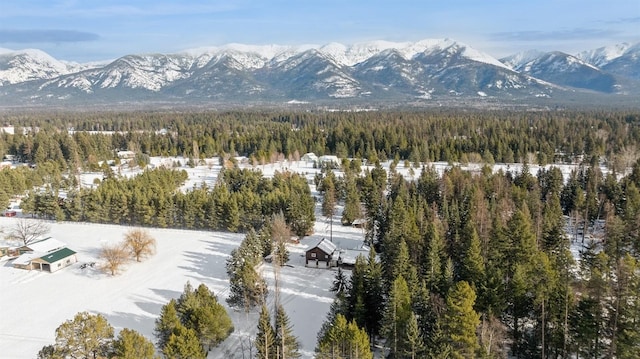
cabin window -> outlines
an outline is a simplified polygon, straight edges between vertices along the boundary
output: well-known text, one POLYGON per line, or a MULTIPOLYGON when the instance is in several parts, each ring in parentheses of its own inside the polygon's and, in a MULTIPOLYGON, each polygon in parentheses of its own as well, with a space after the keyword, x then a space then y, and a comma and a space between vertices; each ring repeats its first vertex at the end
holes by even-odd
POLYGON ((311 254, 311 258, 316 258, 316 253, 312 252, 311 254))
POLYGON ((58 263, 57 266, 60 267, 61 267, 61 263, 58 263))

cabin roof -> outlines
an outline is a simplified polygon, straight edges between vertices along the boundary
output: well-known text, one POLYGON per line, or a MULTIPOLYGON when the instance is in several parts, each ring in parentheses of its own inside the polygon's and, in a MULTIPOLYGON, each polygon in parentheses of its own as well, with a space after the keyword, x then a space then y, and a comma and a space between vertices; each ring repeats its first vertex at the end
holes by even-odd
POLYGON ((334 253, 336 249, 336 245, 325 238, 322 238, 315 246, 310 248, 310 250, 316 248, 320 249, 321 250, 325 253, 330 255, 334 253))

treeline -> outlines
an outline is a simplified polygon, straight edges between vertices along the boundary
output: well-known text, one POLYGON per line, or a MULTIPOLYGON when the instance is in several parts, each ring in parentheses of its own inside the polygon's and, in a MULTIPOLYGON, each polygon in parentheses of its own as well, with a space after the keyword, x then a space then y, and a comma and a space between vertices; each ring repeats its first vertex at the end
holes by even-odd
POLYGON ((407 181, 395 169, 389 172, 378 166, 358 178, 349 170, 341 178, 326 172, 318 181, 325 190, 325 200, 332 201, 329 189, 334 188, 338 201, 345 202, 354 180, 368 222, 367 239, 379 254, 379 260, 372 251, 368 258, 359 257, 349 279, 339 271, 333 289, 338 296, 318 338, 325 338, 340 315, 365 329, 372 340, 382 340, 391 358, 445 357, 468 358, 542 357, 547 358, 635 358, 640 357, 640 179, 640 164, 638 160, 628 176, 618 181, 614 174, 603 175, 599 168, 586 166, 572 173, 566 181, 557 167, 531 176, 526 164, 520 173, 493 173, 487 168, 476 175, 454 167, 440 176, 431 168, 424 168, 417 181, 407 181), (581 252, 571 254, 572 241, 581 252))
POLYGON ((453 112, 282 113, 245 112, 163 113, 81 113, 47 114, 27 116, 5 115, 3 120, 16 126, 15 135, 4 133, 0 136, 0 153, 11 154, 27 162, 39 164, 52 160, 63 171, 69 169, 73 172, 80 168, 99 168, 99 161, 113 159, 117 150, 131 150, 151 156, 182 156, 194 159, 206 157, 234 155, 247 156, 256 164, 272 161, 280 156, 296 159, 305 152, 375 160, 397 159, 415 162, 444 161, 524 162, 545 164, 560 160, 606 158, 610 167, 624 168, 629 156, 640 147, 640 115, 635 112, 453 112), (85 131, 114 131, 111 133, 90 133, 85 131))
POLYGON ((265 178, 260 171, 235 168, 221 170, 217 183, 212 188, 202 185, 186 191, 179 190, 188 177, 186 171, 160 168, 146 171, 140 175, 130 178, 107 177, 94 188, 71 189, 64 198, 60 196, 60 191, 50 186, 43 190, 30 191, 21 204, 23 211, 41 218, 75 221, 192 229, 242 231, 260 228, 264 222, 270 220, 272 215, 281 213, 295 235, 302 237, 311 233, 314 221, 314 200, 304 176, 288 172, 277 173, 271 178, 265 178))

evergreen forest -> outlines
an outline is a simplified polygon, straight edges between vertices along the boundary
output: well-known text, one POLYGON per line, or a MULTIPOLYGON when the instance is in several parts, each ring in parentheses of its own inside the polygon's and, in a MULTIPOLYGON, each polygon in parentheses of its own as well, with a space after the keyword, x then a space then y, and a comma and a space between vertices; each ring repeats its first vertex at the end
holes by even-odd
MULTIPOLYGON (((343 160, 339 168, 325 168, 315 177, 324 215, 331 216, 339 204, 344 225, 365 217, 366 241, 372 249, 367 257, 360 256, 350 271, 337 270, 333 290, 336 298, 318 336, 317 358, 369 358, 372 345, 383 346, 389 358, 640 358, 640 112, 491 112, 487 111, 409 112, 305 112, 81 113, 4 115, 4 122, 15 126, 15 134, 1 133, 0 150, 32 166, 0 170, 0 200, 7 202, 13 196, 26 194, 22 210, 41 218, 164 227, 247 232, 247 244, 231 257, 228 267, 238 295, 229 301, 259 309, 262 305, 264 283, 236 257, 245 251, 253 264, 268 251, 258 248, 278 217, 299 239, 312 232, 315 202, 304 176, 288 172, 278 173, 271 179, 263 177, 258 166, 271 162, 300 159, 307 152, 336 155, 343 160), (128 165, 146 166, 150 156, 180 156, 194 165, 206 158, 217 157, 224 166, 216 186, 179 190, 187 175, 182 171, 170 168, 149 169, 135 178, 122 178, 105 163, 117 160, 116 151, 131 150, 137 154, 128 165), (87 170, 104 172, 104 177, 91 188, 80 188, 76 174, 87 170), (552 166, 530 174, 529 164, 579 164, 568 177, 552 166), (523 163, 521 171, 493 172, 488 165, 499 163, 523 163), (441 176, 429 163, 437 160, 452 164, 441 176), (464 171, 460 165, 468 163, 486 164, 477 172, 464 171), (408 179, 397 170, 401 165, 417 174, 408 179), (239 167, 239 157, 245 158, 255 169, 239 167), (255 284, 250 290, 239 287, 248 282, 255 284), (380 163, 392 159, 389 169, 380 163)), ((265 309, 256 343, 266 343, 276 337, 265 309)))

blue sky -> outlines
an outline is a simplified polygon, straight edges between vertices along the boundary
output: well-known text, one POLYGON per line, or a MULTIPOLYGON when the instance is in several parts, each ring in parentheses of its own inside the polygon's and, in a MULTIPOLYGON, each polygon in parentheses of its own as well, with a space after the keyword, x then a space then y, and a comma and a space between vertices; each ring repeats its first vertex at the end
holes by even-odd
POLYGON ((570 53, 623 42, 640 43, 640 0, 398 0, 390 1, 368 0, 226 0, 188 0, 178 1, 156 0, 0 0, 0 47, 12 49, 35 48, 42 49, 56 58, 81 62, 112 59, 128 54, 157 52, 168 53, 202 46, 218 46, 230 43, 298 45, 337 42, 348 44, 370 40, 413 41, 430 38, 451 38, 498 57, 529 49, 564 51, 570 53))

